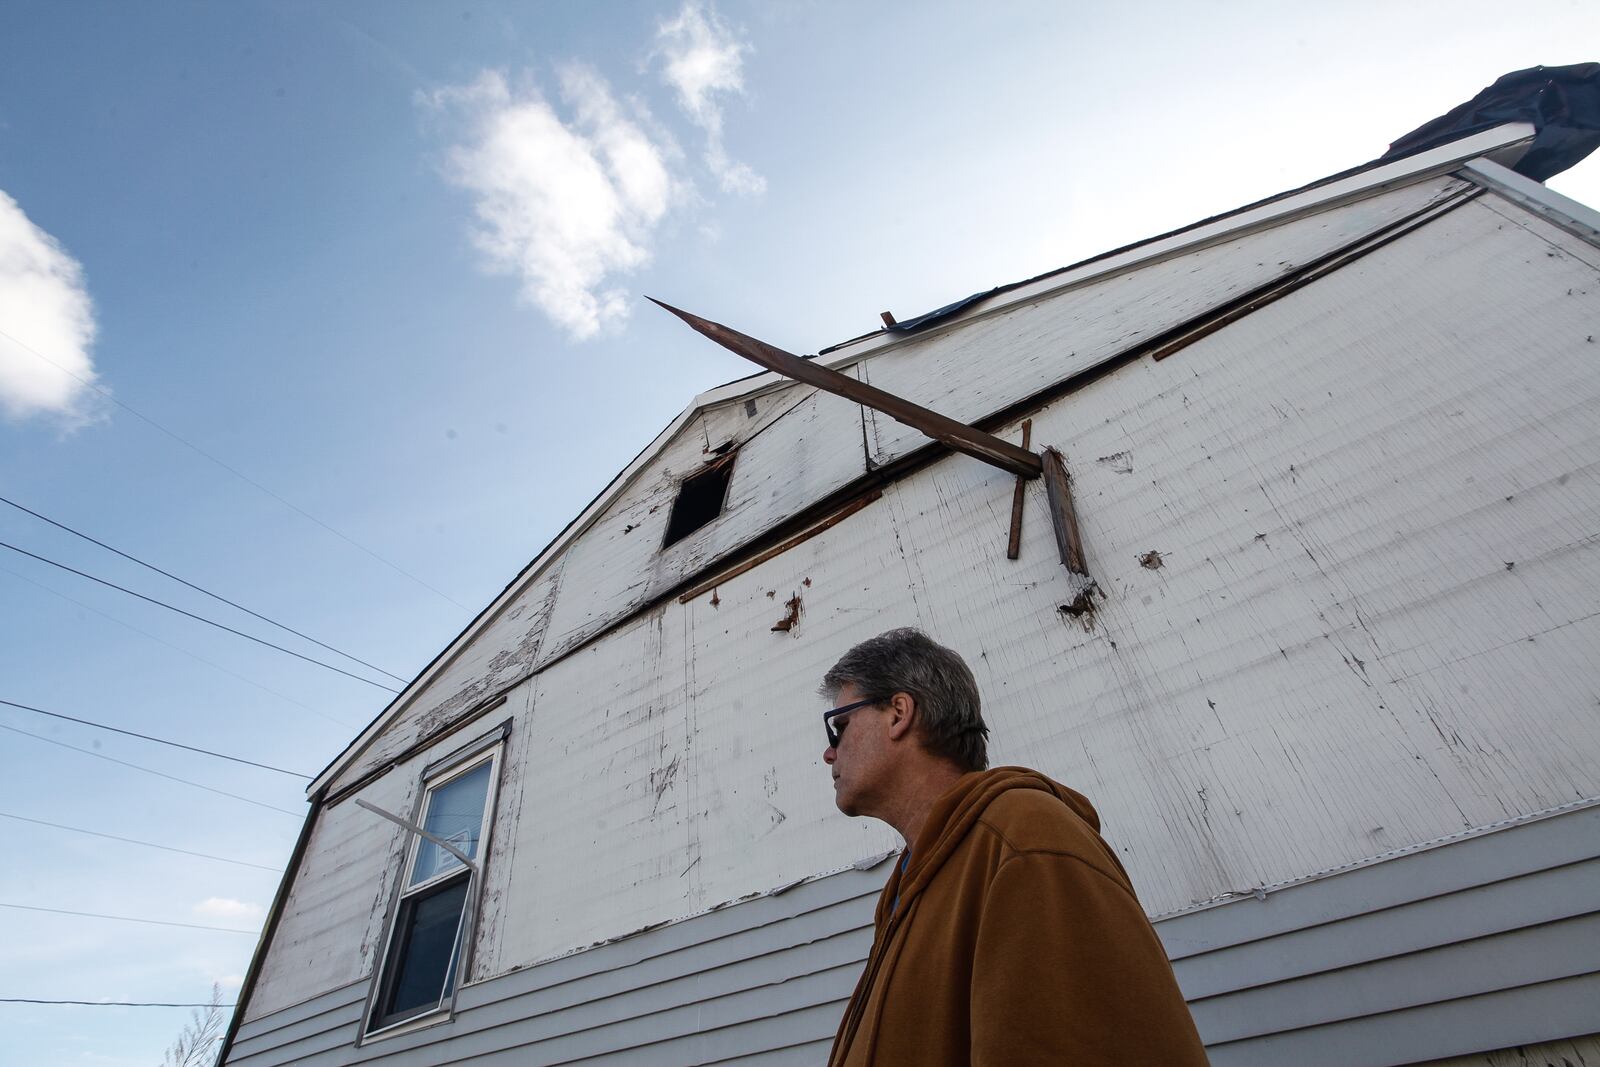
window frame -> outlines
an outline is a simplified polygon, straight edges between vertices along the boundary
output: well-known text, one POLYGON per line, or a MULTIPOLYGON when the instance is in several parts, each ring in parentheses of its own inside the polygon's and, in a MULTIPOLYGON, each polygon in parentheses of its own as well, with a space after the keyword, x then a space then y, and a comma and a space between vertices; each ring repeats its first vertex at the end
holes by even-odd
POLYGON ((481 896, 496 819, 497 802, 511 720, 506 720, 494 729, 425 766, 419 776, 418 787, 411 807, 410 822, 423 827, 434 792, 486 763, 490 768, 476 854, 477 870, 455 866, 414 885, 409 885, 424 839, 408 830, 385 919, 385 938, 372 971, 359 1044, 445 1022, 454 1016, 459 991, 470 971, 481 896), (408 914, 407 905, 444 890, 462 878, 467 884, 452 950, 454 977, 449 993, 441 995, 439 1003, 388 1016, 378 1015, 398 976, 395 955, 401 920, 408 914))

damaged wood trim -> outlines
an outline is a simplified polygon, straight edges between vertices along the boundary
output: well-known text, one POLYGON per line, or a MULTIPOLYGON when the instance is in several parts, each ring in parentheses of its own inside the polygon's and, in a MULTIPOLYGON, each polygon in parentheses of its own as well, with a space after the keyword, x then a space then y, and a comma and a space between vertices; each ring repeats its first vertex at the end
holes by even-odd
POLYGON ((807 384, 882 412, 955 450, 1023 477, 1038 477, 1040 470, 1038 457, 1008 442, 811 360, 806 360, 730 328, 649 298, 708 338, 748 360, 792 380, 807 384))
MULTIPOLYGON (((1007 552, 1007 559, 1015 560, 1019 558, 1026 484, 1027 480, 1019 477, 1014 489, 1007 552)), ((1021 426, 1021 447, 1025 450, 1030 449, 1031 441, 1032 418, 1022 420, 1021 426)))
POLYGON ((510 736, 514 723, 514 717, 504 720, 489 730, 423 767, 422 776, 424 780, 438 776, 460 764, 474 758, 487 749, 503 742, 510 736))
POLYGON ((1050 505, 1052 522, 1062 563, 1073 573, 1085 579, 1089 578, 1084 558, 1081 536, 1076 517, 1070 485, 1070 479, 1062 454, 1052 446, 1043 450, 1043 475, 1050 505))
POLYGON ((1154 360, 1159 361, 1292 292, 1353 262, 1482 195, 1483 188, 1469 188, 1456 192, 1446 199, 1410 214, 1308 263, 1285 277, 1277 279, 1159 336, 1151 344, 1149 351, 1154 360))
POLYGON ((421 751, 467 726, 506 703, 509 692, 530 676, 523 676, 490 696, 459 717, 434 729, 391 758, 327 797, 324 806, 330 808, 382 777, 421 751))
POLYGON ((684 604, 728 581, 826 531, 880 498, 882 494, 881 489, 875 489, 852 501, 822 521, 799 533, 731 567, 712 578, 704 580, 693 586, 678 597, 679 603, 684 604))

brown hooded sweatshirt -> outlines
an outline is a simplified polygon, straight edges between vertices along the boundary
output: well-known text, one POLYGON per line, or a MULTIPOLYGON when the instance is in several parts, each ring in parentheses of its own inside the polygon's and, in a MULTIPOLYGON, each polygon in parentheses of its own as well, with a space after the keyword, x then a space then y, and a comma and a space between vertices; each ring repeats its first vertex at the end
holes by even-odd
POLYGON ((1205 1067, 1206 1055, 1172 969, 1120 863, 1098 834, 1099 818, 1084 796, 1032 770, 1010 767, 966 774, 932 806, 903 870, 898 863, 878 901, 874 945, 834 1041, 829 1067, 880 1065, 1007 1067, 1054 1063, 1074 1067, 1205 1067))

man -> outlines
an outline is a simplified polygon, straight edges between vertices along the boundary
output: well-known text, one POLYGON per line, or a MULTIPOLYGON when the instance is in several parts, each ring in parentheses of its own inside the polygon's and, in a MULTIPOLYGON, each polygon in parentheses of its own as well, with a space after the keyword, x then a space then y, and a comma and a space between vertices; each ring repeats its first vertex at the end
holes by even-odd
POLYGON ((845 815, 875 817, 892 825, 909 845, 879 897, 872 951, 837 1032, 829 1067, 1062 1064, 1077 1067, 1184 1067, 1207 1064, 1204 1050, 1168 961, 1119 861, 1098 834, 1098 817, 1084 796, 1036 772, 1014 767, 987 770, 986 734, 975 679, 961 657, 914 629, 897 629, 853 647, 826 675, 821 691, 836 706, 824 715, 830 743, 822 756, 832 772, 836 804, 845 815))

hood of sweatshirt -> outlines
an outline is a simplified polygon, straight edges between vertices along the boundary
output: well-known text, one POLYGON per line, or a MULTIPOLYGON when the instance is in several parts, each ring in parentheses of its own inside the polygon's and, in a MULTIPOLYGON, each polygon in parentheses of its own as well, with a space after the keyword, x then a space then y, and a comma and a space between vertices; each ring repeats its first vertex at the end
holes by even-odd
POLYGON ((932 880, 965 838, 990 804, 1004 792, 1014 789, 1041 790, 1056 797, 1098 833, 1100 826, 1098 815, 1086 796, 1034 770, 1011 766, 966 773, 932 805, 916 841, 910 843, 910 861, 902 872, 898 870, 891 877, 892 891, 886 891, 879 903, 879 923, 884 921, 884 909, 894 909, 897 917, 909 912, 911 903, 932 880))

